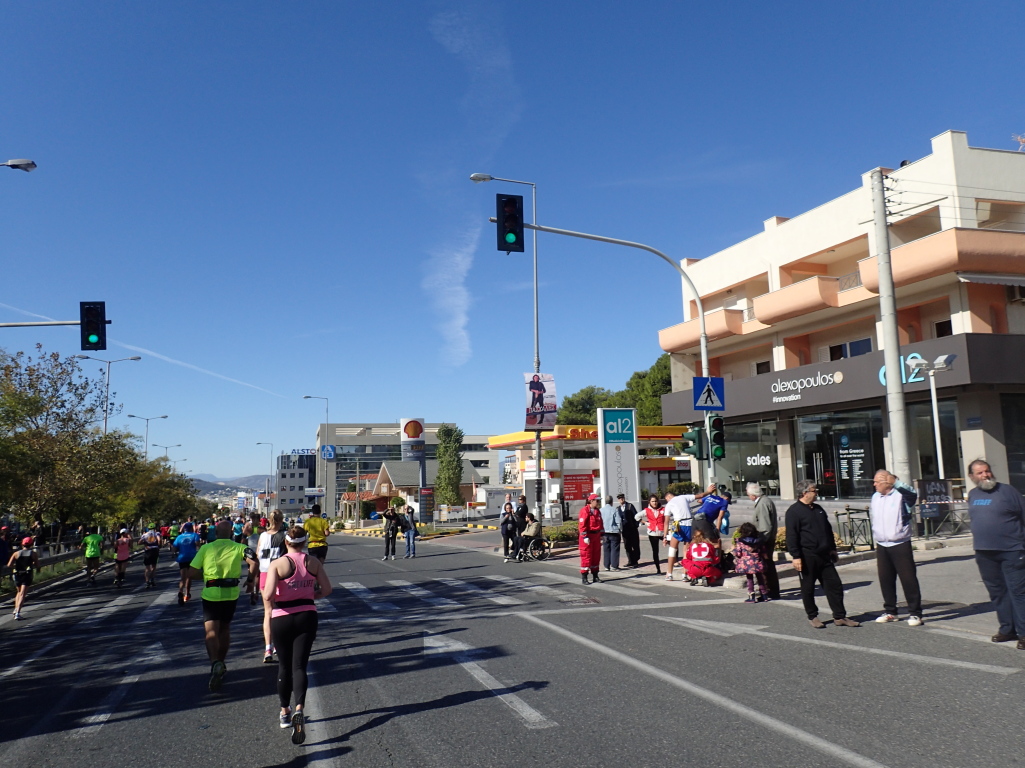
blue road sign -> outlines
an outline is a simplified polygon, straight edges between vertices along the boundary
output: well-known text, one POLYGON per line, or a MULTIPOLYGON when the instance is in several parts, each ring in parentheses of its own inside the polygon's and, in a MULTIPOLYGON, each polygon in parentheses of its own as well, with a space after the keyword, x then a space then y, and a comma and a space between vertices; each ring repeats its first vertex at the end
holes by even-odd
POLYGON ((336 449, 334 445, 322 445, 320 449, 320 455, 323 460, 335 460, 336 456, 336 449))
POLYGON ((718 411, 725 411, 724 379, 719 377, 693 377, 693 386, 694 402, 693 406, 695 410, 718 411))

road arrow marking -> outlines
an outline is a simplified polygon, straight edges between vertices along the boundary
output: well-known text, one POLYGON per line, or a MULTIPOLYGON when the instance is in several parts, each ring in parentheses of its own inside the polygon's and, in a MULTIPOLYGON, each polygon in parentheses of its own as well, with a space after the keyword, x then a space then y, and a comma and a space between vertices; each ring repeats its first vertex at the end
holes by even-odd
POLYGON ((463 643, 442 635, 434 635, 424 632, 424 655, 441 654, 449 655, 473 677, 518 715, 528 729, 540 729, 556 727, 557 723, 547 718, 516 695, 510 692, 508 687, 491 675, 474 659, 477 650, 463 643))
POLYGON ((1010 675, 1021 671, 1021 668, 1011 668, 928 656, 848 644, 760 631, 762 628, 749 625, 702 621, 681 618, 645 615, 645 617, 721 636, 749 633, 766 638, 889 657, 928 665, 954 667, 1002 675, 1010 675), (731 627, 737 630, 730 632, 731 627))

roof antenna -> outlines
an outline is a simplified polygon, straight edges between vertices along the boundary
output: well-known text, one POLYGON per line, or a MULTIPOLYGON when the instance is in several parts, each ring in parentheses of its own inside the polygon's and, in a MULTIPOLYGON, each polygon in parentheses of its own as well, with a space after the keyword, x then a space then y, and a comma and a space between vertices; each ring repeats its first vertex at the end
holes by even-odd
POLYGON ((1017 151, 1021 151, 1025 150, 1025 134, 1021 135, 1015 134, 1011 137, 1019 142, 1019 147, 1017 151))

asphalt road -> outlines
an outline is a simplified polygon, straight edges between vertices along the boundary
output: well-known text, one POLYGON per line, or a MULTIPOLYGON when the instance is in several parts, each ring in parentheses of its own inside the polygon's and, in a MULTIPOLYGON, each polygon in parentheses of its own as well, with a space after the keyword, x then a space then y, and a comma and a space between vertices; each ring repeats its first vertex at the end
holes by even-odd
MULTIPOLYGON (((824 766, 1016 766, 1025 763, 1021 716, 1025 702, 1025 653, 986 641, 995 623, 984 602, 968 549, 925 554, 921 568, 928 623, 917 629, 898 624, 812 630, 789 583, 783 601, 751 606, 737 590, 683 587, 643 573, 621 572, 602 585, 580 586, 574 559, 564 557, 539 564, 505 564, 491 550, 494 533, 418 544, 418 558, 382 562, 380 540, 333 536, 327 567, 336 591, 324 602, 311 670, 309 739, 297 748, 277 726, 276 666, 262 665, 261 611, 240 600, 224 688, 209 694, 199 602, 177 606, 173 569, 162 561, 158 590, 75 584, 26 605, 23 623, 0 618, 0 687, 6 707, 0 735, 0 764, 46 766, 422 766, 441 768, 549 763, 570 766, 824 766)), ((872 562, 842 568, 851 614, 871 621, 879 607, 872 562)), ((141 565, 132 565, 130 583, 141 582, 141 565)))

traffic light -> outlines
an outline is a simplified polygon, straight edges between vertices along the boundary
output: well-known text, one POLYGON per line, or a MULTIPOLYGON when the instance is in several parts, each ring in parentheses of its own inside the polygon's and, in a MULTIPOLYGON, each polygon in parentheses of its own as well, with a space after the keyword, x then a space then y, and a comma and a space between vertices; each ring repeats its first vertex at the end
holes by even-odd
POLYGON ((724 459, 726 455, 725 436, 725 426, 723 416, 716 414, 712 414, 709 420, 709 437, 711 458, 716 461, 724 459))
POLYGON ((100 351, 106 349, 106 331, 105 302, 80 302, 80 318, 81 350, 86 351, 100 351))
POLYGON ((703 449, 703 435, 704 429, 698 426, 687 432, 682 435, 683 440, 691 441, 691 445, 683 449, 683 453, 691 455, 701 461, 706 459, 703 449))
POLYGON ((496 194, 497 246, 498 250, 507 252, 524 252, 523 197, 519 195, 496 194))

